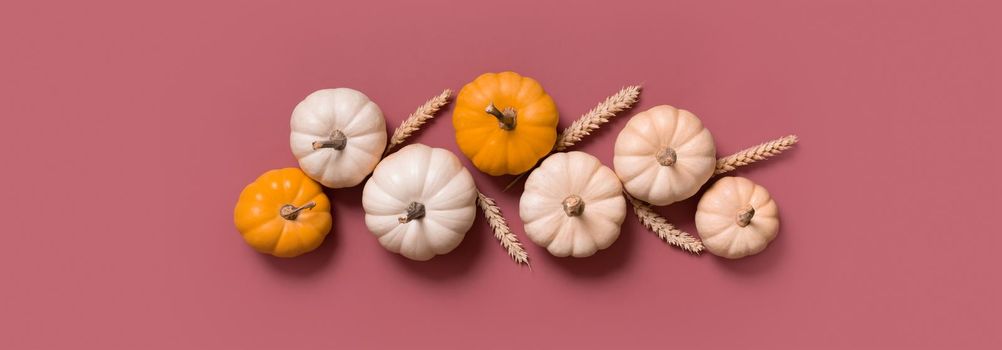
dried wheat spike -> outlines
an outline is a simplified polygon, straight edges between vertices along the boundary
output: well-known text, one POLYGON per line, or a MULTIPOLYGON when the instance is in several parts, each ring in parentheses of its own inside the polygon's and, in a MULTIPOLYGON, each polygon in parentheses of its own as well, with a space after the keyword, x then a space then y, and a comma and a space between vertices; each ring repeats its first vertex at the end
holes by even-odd
POLYGON ((480 206, 492 229, 496 238, 500 243, 503 248, 505 248, 508 254, 516 263, 529 266, 528 257, 522 245, 507 223, 495 201, 491 198, 478 191, 478 206, 480 206))
POLYGON ((733 170, 738 167, 748 165, 777 155, 790 148, 799 141, 797 135, 789 135, 787 136, 772 140, 719 159, 716 165, 715 174, 722 174, 733 170))
POLYGON ((698 255, 704 248, 702 242, 689 234, 677 229, 662 216, 655 212, 648 204, 634 198, 624 191, 624 194, 631 203, 634 211, 642 224, 649 229, 658 234, 659 238, 669 244, 698 255))
POLYGON ((426 102, 401 123, 395 130, 383 155, 389 154, 392 149, 401 144, 424 124, 429 120, 433 118, 436 112, 442 107, 447 104, 452 93, 451 89, 445 89, 442 93, 426 102))
POLYGON ((631 107, 637 102, 640 92, 642 86, 636 85, 623 88, 615 94, 609 97, 574 122, 560 134, 554 147, 554 151, 562 151, 582 140, 583 137, 588 135, 618 113, 631 107))

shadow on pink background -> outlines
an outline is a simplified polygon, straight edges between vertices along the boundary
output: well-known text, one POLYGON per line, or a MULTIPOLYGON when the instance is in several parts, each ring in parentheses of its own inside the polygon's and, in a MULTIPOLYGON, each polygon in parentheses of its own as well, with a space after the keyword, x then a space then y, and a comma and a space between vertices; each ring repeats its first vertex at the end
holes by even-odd
MULTIPOLYGON (((1002 54, 997 1, 709 1, 536 3, 530 1, 389 3, 363 2, 201 2, 146 4, 123 1, 67 2, 15 2, 0 4, 0 148, 5 162, 2 208, 4 253, 0 255, 0 349, 111 348, 173 349, 396 348, 599 349, 856 348, 999 348, 1001 302, 998 215, 1000 87, 1002 54), (629 214, 618 243, 588 259, 558 259, 529 243, 532 270, 513 265, 480 216, 457 251, 420 264, 386 252, 363 226, 359 187, 332 191, 335 231, 317 251, 296 259, 281 260, 257 254, 244 244, 232 224, 232 210, 240 189, 267 169, 297 165, 288 148, 288 119, 295 104, 315 89, 343 86, 361 90, 379 104, 393 127, 424 101, 446 88, 458 89, 482 72, 512 70, 538 79, 557 102, 563 127, 625 85, 643 83, 642 102, 576 147, 611 165, 613 141, 631 114, 663 103, 694 111, 713 133, 721 155, 792 132, 803 139, 797 148, 773 160, 737 172, 767 187, 779 204, 783 223, 778 239, 762 254, 738 261, 688 255, 659 241, 629 214)), ((527 242, 516 214, 521 186, 502 192, 510 177, 492 178, 479 172, 464 158, 482 191, 496 198, 521 239, 527 242)), ((413 140, 459 153, 452 134, 450 105, 413 140)), ((660 210, 683 230, 694 233, 695 198, 660 210)))

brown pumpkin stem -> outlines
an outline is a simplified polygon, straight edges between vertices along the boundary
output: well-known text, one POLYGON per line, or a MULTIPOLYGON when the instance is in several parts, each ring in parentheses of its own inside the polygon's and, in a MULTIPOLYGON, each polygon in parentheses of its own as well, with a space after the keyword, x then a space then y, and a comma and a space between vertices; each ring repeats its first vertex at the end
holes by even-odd
POLYGON ((299 207, 296 207, 290 204, 287 204, 281 207, 279 212, 282 217, 287 220, 295 220, 298 216, 302 210, 315 208, 316 203, 311 201, 304 205, 299 207))
POLYGON ((492 101, 486 108, 485 112, 492 115, 497 119, 499 123, 499 127, 505 130, 513 130, 516 125, 516 110, 512 107, 506 107, 503 111, 498 109, 492 101))
POLYGON ((675 150, 671 147, 667 147, 657 152, 655 156, 659 164, 663 166, 671 166, 675 164, 677 160, 677 154, 675 150))
POLYGON ((578 216, 582 214, 585 208, 585 204, 581 197, 574 195, 570 195, 563 200, 562 205, 565 212, 567 216, 572 217, 578 216))
POLYGON ((335 130, 329 139, 320 141, 314 141, 312 144, 313 149, 316 150, 322 148, 332 148, 336 150, 343 150, 346 146, 347 142, 347 138, 345 134, 340 130, 335 130))
POLYGON ((749 205, 744 208, 740 211, 738 213, 737 217, 736 222, 739 227, 745 227, 749 225, 755 213, 755 209, 749 205))
POLYGON ((411 202, 408 206, 406 215, 398 217, 399 223, 406 223, 414 220, 423 218, 425 215, 425 207, 422 203, 416 202, 411 202))

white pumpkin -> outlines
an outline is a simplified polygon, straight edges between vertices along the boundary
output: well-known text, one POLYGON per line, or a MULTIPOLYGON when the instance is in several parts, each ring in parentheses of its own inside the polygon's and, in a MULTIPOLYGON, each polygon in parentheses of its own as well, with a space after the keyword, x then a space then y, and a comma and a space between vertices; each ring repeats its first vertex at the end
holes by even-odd
POLYGON ((528 176, 519 205, 519 212, 526 234, 536 244, 546 248, 554 256, 588 257, 612 245, 619 236, 626 213, 626 204, 622 194, 622 185, 614 172, 595 157, 586 153, 576 152, 555 153, 544 160, 541 165, 528 176))
POLYGON ((387 144, 387 135, 384 117, 379 107, 361 92, 347 88, 317 90, 312 93, 297 105, 292 114, 290 143, 292 151, 304 172, 311 178, 330 188, 343 188, 358 185, 374 168, 381 158, 387 144))
POLYGON ((376 236, 383 247, 413 260, 424 261, 451 251, 459 245, 475 219, 477 191, 472 176, 453 153, 447 150, 413 143, 393 153, 380 162, 363 188, 362 202, 367 227, 376 236))
POLYGON ((618 136, 614 150, 614 167, 626 190, 633 197, 655 205, 667 205, 688 198, 696 193, 699 189, 713 174, 716 162, 716 150, 712 136, 699 119, 689 111, 679 109, 666 105, 660 105, 633 116, 618 136))
POLYGON ((705 247, 712 254, 726 258, 735 259, 759 253, 777 236, 779 228, 778 207, 766 189, 745 178, 739 177, 724 177, 716 182, 707 190, 699 201, 695 218, 695 224, 705 247))

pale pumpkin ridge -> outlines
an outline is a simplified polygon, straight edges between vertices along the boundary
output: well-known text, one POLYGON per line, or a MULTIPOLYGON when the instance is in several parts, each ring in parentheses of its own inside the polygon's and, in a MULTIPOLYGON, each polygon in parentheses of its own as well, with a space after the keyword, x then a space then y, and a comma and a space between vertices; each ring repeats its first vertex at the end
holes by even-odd
MULTIPOLYGON (((454 174, 446 184, 441 187, 442 189, 454 186, 453 182, 457 181, 461 181, 466 177, 461 175, 463 175, 461 171, 454 174)), ((441 190, 436 191, 431 198, 426 199, 427 202, 432 203, 444 202, 449 203, 448 199, 444 200, 438 198, 446 192, 441 190)), ((446 207, 448 206, 438 207, 437 206, 434 208, 440 208, 443 210, 450 210, 455 209, 462 208, 462 202, 456 207, 446 207)), ((452 199, 460 195, 454 195, 452 199)))
POLYGON ((589 223, 588 228, 595 228, 590 225, 594 222, 587 217, 579 217, 579 219, 566 223, 574 226, 576 234, 574 236, 572 240, 571 256, 576 256, 576 253, 584 253, 581 251, 591 247, 585 247, 589 241, 595 249, 596 252, 600 246, 593 235, 595 233, 590 229, 582 229, 583 223, 578 220, 582 220, 589 223))
MULTIPOLYGON (((643 118, 634 118, 629 121, 626 128, 632 128, 632 132, 641 140, 649 146, 649 150, 643 152, 644 155, 651 156, 662 147, 662 143, 659 131, 661 129, 656 121, 656 115, 649 115, 643 118)), ((644 113, 651 113, 651 111, 641 112, 644 113)))
POLYGON ((748 187, 755 188, 755 184, 744 178, 732 177, 730 182, 732 187, 737 195, 737 197, 739 200, 738 207, 745 205, 749 205, 752 193, 747 189, 748 187))
POLYGON ((620 227, 617 223, 605 216, 599 215, 595 215, 594 214, 581 218, 585 221, 583 225, 587 227, 584 231, 586 236, 590 239, 593 245, 599 250, 605 249, 612 245, 618 238, 620 233, 620 227), (611 236, 607 241, 599 242, 598 236, 608 232, 615 232, 616 234, 611 236))
POLYGON ((418 195, 420 199, 424 201, 429 200, 440 192, 444 185, 450 183, 455 176, 456 170, 456 165, 451 160, 451 154, 446 151, 442 152, 433 148, 430 152, 422 183, 422 190, 418 195))
POLYGON ((529 237, 538 244, 542 246, 548 246, 555 240, 560 231, 563 221, 566 216, 561 212, 547 210, 547 208, 536 209, 548 213, 532 221, 526 223, 526 232, 537 232, 529 237), (555 227, 550 230, 549 227, 555 227))
POLYGON ((380 118, 371 118, 374 119, 358 117, 363 111, 367 112, 366 114, 374 112, 382 118, 382 112, 374 102, 370 100, 363 104, 355 113, 351 114, 347 123, 339 129, 344 133, 349 135, 349 144, 352 138, 364 133, 361 131, 370 130, 374 132, 379 131, 385 133, 385 120, 383 130, 375 130, 378 125, 373 125, 366 127, 361 127, 361 130, 354 130, 354 127, 363 120, 368 122, 370 121, 377 124, 380 118), (366 109, 375 109, 375 111, 370 111, 366 109))
POLYGON ((557 256, 569 256, 573 254, 574 243, 573 242, 573 231, 569 224, 574 219, 564 216, 556 221, 558 222, 556 230, 557 232, 553 239, 547 245, 547 250, 557 256), (567 255, 558 255, 553 250, 556 243, 558 245, 564 242, 569 242, 567 245, 569 250, 567 255))
MULTIPOLYGON (((413 158, 407 160, 409 161, 409 174, 420 180, 421 181, 412 181, 416 184, 417 188, 412 194, 418 198, 412 199, 410 201, 418 201, 423 200, 424 190, 425 184, 429 176, 429 171, 433 158, 434 149, 429 147, 422 152, 415 152, 419 154, 413 158)), ((403 163, 407 165, 408 163, 403 163)))
POLYGON ((378 239, 383 246, 392 252, 396 253, 400 253, 404 237, 408 231, 408 226, 398 223, 395 217, 391 217, 385 220, 392 220, 393 224, 390 229, 386 231, 380 236, 377 232, 378 239))
MULTIPOLYGON (((578 176, 587 176, 582 187, 576 190, 576 194, 585 198, 586 202, 599 195, 592 192, 591 189, 596 188, 601 188, 601 183, 597 184, 594 182, 601 181, 605 181, 603 180, 605 174, 600 174, 603 170, 603 164, 596 159, 592 159, 592 163, 591 170, 585 174, 581 174, 578 176)), ((617 195, 620 191, 616 191, 617 195)))
POLYGON ((703 126, 701 120, 689 111, 680 109, 678 112, 679 125, 676 126, 675 135, 673 136, 673 140, 676 145, 681 145, 688 142, 702 131, 706 130, 703 126))
POLYGON ((462 241, 465 235, 437 222, 437 219, 428 217, 422 220, 423 229, 422 233, 427 244, 436 255, 440 255, 448 253, 457 247, 462 241), (450 240, 440 241, 433 240, 430 233, 433 232, 446 236, 460 237, 460 239, 455 243, 450 242, 450 240))
POLYGON ((351 99, 359 99, 363 98, 366 100, 362 103, 347 104, 343 103, 333 104, 332 115, 335 121, 330 132, 333 134, 334 130, 340 129, 342 132, 352 124, 363 118, 356 118, 369 104, 375 104, 360 92, 351 90, 351 94, 358 94, 351 99), (348 106, 352 108, 348 109, 342 106, 348 106))

